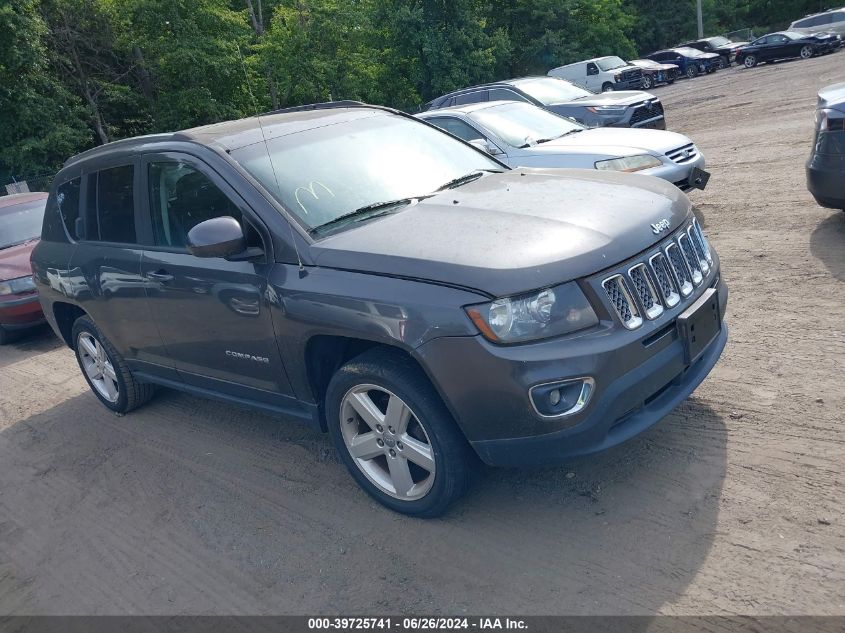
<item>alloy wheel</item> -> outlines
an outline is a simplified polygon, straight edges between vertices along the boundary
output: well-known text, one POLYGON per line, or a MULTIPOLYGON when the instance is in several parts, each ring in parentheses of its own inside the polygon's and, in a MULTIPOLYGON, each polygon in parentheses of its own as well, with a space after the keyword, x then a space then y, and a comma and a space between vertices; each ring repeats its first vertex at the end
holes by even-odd
POLYGON ((756 60, 755 56, 751 55, 749 55, 745 57, 744 62, 744 66, 747 68, 751 68, 755 66, 756 64, 756 60))
POLYGON ((805 46, 801 48, 800 53, 801 58, 806 59, 810 58, 813 54, 813 50, 811 46, 807 45, 805 45, 805 46))
POLYGON ((81 332, 77 340, 78 351, 83 369, 93 388, 106 400, 113 403, 119 399, 119 388, 114 367, 103 346, 94 336, 87 332, 81 332))
POLYGON ((340 406, 341 432, 345 446, 359 470, 381 491, 394 498, 408 501, 422 498, 431 490, 435 476, 435 456, 428 434, 419 419, 410 408, 400 397, 384 388, 371 384, 363 384, 352 388, 342 398, 340 406))
POLYGON ((650 76, 644 76, 642 82, 642 88, 646 90, 650 89, 652 86, 652 81, 650 76))

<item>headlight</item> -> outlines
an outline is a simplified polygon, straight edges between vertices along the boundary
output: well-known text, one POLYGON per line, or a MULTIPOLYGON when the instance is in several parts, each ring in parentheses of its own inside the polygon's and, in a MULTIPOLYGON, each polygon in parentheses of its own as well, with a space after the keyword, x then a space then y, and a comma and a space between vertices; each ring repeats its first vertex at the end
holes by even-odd
POLYGON ((18 278, 0 282, 0 296, 5 295, 19 294, 29 292, 35 290, 35 284, 32 275, 18 278))
POLYGON ((634 172, 655 167, 662 166, 661 160, 656 157, 646 154, 599 161, 595 162, 595 168, 599 170, 609 170, 629 172, 634 172))
POLYGON ((602 115, 623 115, 627 109, 627 106, 594 106, 590 107, 585 108, 591 112, 602 115))
POLYGON ((599 322, 588 301, 576 283, 570 282, 555 287, 514 297, 500 298, 488 303, 469 306, 465 308, 472 321, 483 335, 490 341, 498 343, 513 343, 557 336, 593 326, 599 322))

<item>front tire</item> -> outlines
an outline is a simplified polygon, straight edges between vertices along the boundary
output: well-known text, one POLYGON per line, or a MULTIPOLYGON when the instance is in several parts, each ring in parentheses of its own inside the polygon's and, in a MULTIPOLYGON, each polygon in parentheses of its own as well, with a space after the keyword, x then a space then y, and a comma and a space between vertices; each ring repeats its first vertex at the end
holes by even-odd
POLYGON ((814 56, 814 52, 813 47, 809 45, 804 45, 800 50, 800 57, 803 59, 808 59, 814 56))
POLYGON ((643 75, 642 80, 642 90, 648 90, 652 88, 654 84, 651 75, 643 75))
POLYGON ((757 61, 756 56, 752 54, 753 55, 748 55, 744 58, 743 63, 746 68, 752 68, 757 65, 757 61))
POLYGON ((728 60, 726 60, 724 56, 720 56, 718 67, 721 70, 725 69, 730 65, 728 60))
POLYGON ((602 92, 610 92, 614 90, 614 85, 608 82, 605 82, 602 86, 602 92))
POLYGON ((690 79, 695 78, 698 74, 698 69, 695 65, 691 65, 687 67, 686 72, 686 76, 690 79))
POLYGON ((366 352, 343 365, 331 379, 325 396, 325 410, 329 433, 345 465, 356 482, 373 498, 391 510, 413 516, 427 518, 439 516, 468 489, 475 456, 446 407, 424 373, 412 360, 393 350, 375 349, 366 352))
POLYGON ((73 346, 80 368, 94 395, 108 408, 117 413, 127 413, 148 401, 154 394, 155 389, 153 385, 138 382, 133 376, 123 358, 99 330, 89 317, 83 315, 74 322, 72 333, 73 346))

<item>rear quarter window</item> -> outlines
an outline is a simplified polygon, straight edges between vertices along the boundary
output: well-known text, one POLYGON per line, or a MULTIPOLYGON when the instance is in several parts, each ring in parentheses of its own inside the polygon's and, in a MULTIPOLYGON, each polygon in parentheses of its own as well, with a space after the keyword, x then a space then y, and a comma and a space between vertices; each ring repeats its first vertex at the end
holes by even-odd
POLYGON ((67 242, 68 234, 72 239, 77 240, 76 227, 80 212, 80 200, 81 178, 76 178, 58 185, 49 199, 46 207, 42 231, 42 239, 54 242, 67 242))

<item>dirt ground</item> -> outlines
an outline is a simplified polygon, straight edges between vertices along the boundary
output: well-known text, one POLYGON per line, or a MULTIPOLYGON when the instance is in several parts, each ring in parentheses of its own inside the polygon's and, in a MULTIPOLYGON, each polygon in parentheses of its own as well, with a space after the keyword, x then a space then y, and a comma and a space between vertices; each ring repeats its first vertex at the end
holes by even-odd
POLYGON ((0 614, 442 613, 447 614, 845 614, 845 469, 843 364, 845 345, 845 213, 817 207, 805 189, 803 164, 810 149, 816 90, 827 84, 845 81, 845 51, 824 58, 728 71, 654 90, 664 100, 669 128, 688 134, 705 152, 712 175, 708 190, 690 195, 718 252, 730 290, 728 347, 714 372, 686 403, 650 432, 606 454, 553 470, 491 470, 468 498, 442 519, 421 522, 394 514, 373 503, 346 474, 327 438, 290 422, 164 390, 150 405, 122 418, 109 413, 89 392, 70 352, 45 330, 0 350, 0 614))

